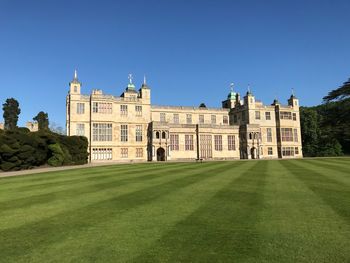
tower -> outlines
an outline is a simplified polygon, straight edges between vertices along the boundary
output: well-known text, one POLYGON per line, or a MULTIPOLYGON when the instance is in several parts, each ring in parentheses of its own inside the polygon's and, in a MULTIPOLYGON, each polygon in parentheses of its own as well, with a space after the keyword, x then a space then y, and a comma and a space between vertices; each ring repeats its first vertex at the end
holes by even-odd
POLYGON ((294 93, 294 89, 292 89, 292 93, 289 99, 288 100, 288 105, 293 107, 294 109, 298 109, 299 107, 299 101, 295 95, 294 93))
POLYGON ((222 107, 225 108, 231 109, 234 108, 237 101, 236 102, 237 96, 238 95, 235 91, 234 93, 234 85, 232 82, 230 85, 230 93, 228 95, 226 100, 224 101, 222 101, 222 107))
POLYGON ((77 70, 74 71, 74 76, 72 81, 69 84, 69 89, 70 87, 69 94, 73 95, 74 94, 81 94, 81 82, 79 82, 77 74, 77 70))
POLYGON ((151 91, 149 87, 146 82, 146 76, 144 75, 143 83, 139 91, 140 95, 140 96, 144 102, 145 103, 150 104, 151 91))
POLYGON ((244 105, 249 109, 254 109, 255 107, 255 98, 250 89, 250 87, 248 84, 248 90, 245 97, 244 98, 244 105))

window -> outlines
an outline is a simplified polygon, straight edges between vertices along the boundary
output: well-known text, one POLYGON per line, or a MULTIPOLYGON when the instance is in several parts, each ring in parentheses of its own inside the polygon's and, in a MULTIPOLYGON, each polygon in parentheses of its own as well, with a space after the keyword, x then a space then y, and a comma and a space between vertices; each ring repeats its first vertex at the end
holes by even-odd
POLYGON ((110 148, 93 148, 92 151, 92 160, 112 160, 112 149, 110 148))
POLYGON ((292 115, 291 112, 289 112, 281 111, 280 114, 280 119, 292 120, 290 119, 292 119, 292 115))
POLYGON ((110 114, 112 113, 112 103, 93 102, 93 113, 110 114))
POLYGON ((162 134, 162 139, 166 139, 166 132, 163 131, 162 134))
POLYGON ((121 158, 128 158, 128 148, 121 148, 121 158))
POLYGON ((77 86, 74 86, 74 92, 77 92, 77 86))
POLYGON ((120 105, 120 114, 123 116, 127 116, 128 114, 128 105, 120 105))
POLYGON ((192 115, 191 114, 187 114, 186 117, 186 123, 188 124, 192 124, 192 115))
POLYGON ((293 113, 293 121, 296 121, 297 120, 296 113, 293 113))
POLYGON ((112 124, 104 123, 93 123, 93 141, 112 141, 112 124))
POLYGON ((170 137, 170 150, 173 151, 179 151, 179 135, 177 134, 171 134, 170 137))
POLYGON ((267 128, 266 131, 267 138, 267 142, 272 142, 272 128, 267 128))
POLYGON ((136 142, 142 142, 142 125, 136 125, 136 142))
POLYGON ((271 113, 269 112, 265 112, 265 119, 267 120, 271 120, 271 113))
POLYGON ((136 148, 136 157, 139 158, 143 157, 143 148, 136 148))
POLYGON ((164 113, 160 113, 160 122, 165 122, 166 120, 166 114, 164 113))
POLYGON ((160 138, 160 134, 157 130, 156 135, 156 139, 159 139, 160 138))
POLYGON ((282 141, 288 141, 292 142, 293 140, 293 135, 292 128, 281 128, 281 137, 282 141))
POLYGON ((201 158, 212 158, 212 136, 210 135, 200 135, 200 148, 201 158))
POLYGON ((193 139, 193 135, 185 135, 185 150, 188 151, 192 151, 194 150, 193 139))
POLYGON ((85 104, 83 103, 77 103, 77 114, 84 114, 85 110, 85 104))
POLYGON ((237 116, 238 115, 234 114, 234 123, 237 123, 237 116))
POLYGON ((295 154, 298 155, 299 154, 299 150, 298 147, 295 147, 295 154))
POLYGON ((216 124, 216 115, 211 115, 211 124, 216 124))
POLYGON ((127 142, 128 140, 128 125, 121 125, 121 141, 123 142, 127 142))
POLYGON ((138 105, 136 105, 135 108, 136 115, 137 117, 141 117, 142 115, 142 106, 138 105))
POLYGON ((235 136, 233 135, 229 135, 227 136, 228 140, 228 149, 229 151, 233 151, 236 150, 235 147, 235 136))
POLYGON ((296 129, 294 129, 294 141, 297 142, 298 142, 298 130, 296 129))
POLYGON ((273 155, 273 148, 272 147, 268 147, 268 155, 273 155))
POLYGON ((223 124, 228 124, 228 116, 223 116, 223 124))
POLYGON ((260 120, 260 111, 255 111, 255 118, 256 120, 260 120))
POLYGON ((98 103, 97 102, 93 102, 93 113, 98 113, 98 103))
POLYGON ((204 124, 204 115, 199 115, 199 124, 204 124))
POLYGON ((76 129, 76 135, 80 136, 84 136, 85 134, 85 125, 83 124, 77 124, 76 129))
POLYGON ((173 122, 176 124, 180 123, 179 122, 179 114, 173 114, 173 122))
POLYGON ((282 155, 285 156, 294 156, 294 147, 282 147, 282 155))
POLYGON ((222 151, 223 147, 222 149, 222 135, 214 135, 214 146, 216 151, 222 151))

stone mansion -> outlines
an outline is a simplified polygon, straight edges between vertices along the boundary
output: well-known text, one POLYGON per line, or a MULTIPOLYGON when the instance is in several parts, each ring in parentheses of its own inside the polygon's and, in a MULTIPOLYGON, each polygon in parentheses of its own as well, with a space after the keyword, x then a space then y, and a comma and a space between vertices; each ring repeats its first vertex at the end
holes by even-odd
POLYGON ((302 158, 302 151, 298 100, 293 94, 288 100, 288 105, 282 105, 276 100, 270 105, 265 105, 256 99, 249 90, 241 100, 240 94, 231 91, 223 102, 221 108, 207 108, 203 103, 198 107, 166 106, 151 105, 151 90, 147 85, 145 80, 140 89, 136 90, 130 74, 128 84, 124 92, 119 96, 103 94, 102 90, 93 90, 90 95, 84 95, 80 92, 82 86, 75 71, 74 79, 69 83, 69 92, 66 99, 66 121, 67 135, 87 136, 89 143, 90 161, 156 161, 179 160, 202 160, 289 158, 302 158))

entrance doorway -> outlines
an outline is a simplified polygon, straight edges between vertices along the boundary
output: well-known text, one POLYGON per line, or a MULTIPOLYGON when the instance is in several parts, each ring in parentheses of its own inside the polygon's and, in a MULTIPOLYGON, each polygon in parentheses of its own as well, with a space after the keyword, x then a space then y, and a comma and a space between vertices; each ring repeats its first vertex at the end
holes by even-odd
POLYGON ((256 148, 254 147, 252 148, 251 149, 251 157, 252 159, 256 159, 256 148))
POLYGON ((157 161, 165 161, 165 152, 164 148, 158 148, 157 151, 157 161))

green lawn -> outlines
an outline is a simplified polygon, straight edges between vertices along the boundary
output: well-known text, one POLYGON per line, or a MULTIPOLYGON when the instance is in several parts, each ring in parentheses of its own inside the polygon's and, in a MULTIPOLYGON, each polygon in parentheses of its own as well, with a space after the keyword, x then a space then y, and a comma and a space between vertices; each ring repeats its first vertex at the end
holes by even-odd
POLYGON ((107 166, 0 179, 0 262, 7 262, 216 262, 350 262, 350 158, 326 159, 217 162, 195 163, 153 163, 107 166))

